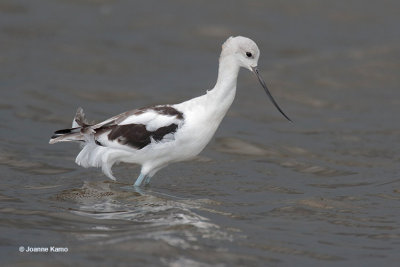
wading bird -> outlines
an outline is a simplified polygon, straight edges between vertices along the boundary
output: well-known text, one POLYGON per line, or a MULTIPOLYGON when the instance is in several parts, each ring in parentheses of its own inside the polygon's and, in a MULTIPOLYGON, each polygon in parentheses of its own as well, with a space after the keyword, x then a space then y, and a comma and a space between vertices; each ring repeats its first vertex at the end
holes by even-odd
POLYGON ((208 91, 203 95, 178 104, 170 105, 160 105, 132 110, 113 117, 97 124, 90 124, 86 121, 83 110, 79 108, 73 121, 72 128, 56 131, 48 143, 53 144, 59 142, 74 141, 82 143, 82 149, 75 160, 77 164, 84 167, 101 167, 105 175, 114 180, 111 168, 116 163, 121 162, 132 163, 141 165, 141 172, 133 186, 138 186, 149 183, 151 178, 161 169, 174 162, 178 162, 192 158, 199 154, 209 142, 226 114, 234 99, 236 91, 237 79, 240 66, 253 72, 274 105, 283 116, 290 121, 289 117, 282 111, 270 93, 257 68, 260 52, 254 41, 246 37, 238 36, 228 38, 222 46, 222 50, 219 60, 218 78, 214 88, 208 91))

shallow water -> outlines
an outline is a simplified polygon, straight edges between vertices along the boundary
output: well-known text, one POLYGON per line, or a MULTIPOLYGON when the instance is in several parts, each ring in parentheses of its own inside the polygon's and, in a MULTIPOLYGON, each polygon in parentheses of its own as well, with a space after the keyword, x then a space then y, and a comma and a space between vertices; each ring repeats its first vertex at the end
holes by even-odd
POLYGON ((0 115, 0 185, 0 261, 2 266, 96 265, 227 266, 327 266, 331 265, 396 266, 400 259, 400 130, 398 120, 400 101, 400 52, 399 3, 395 1, 372 2, 358 1, 336 2, 305 1, 268 3, 263 1, 185 3, 181 1, 146 2, 97 0, 51 1, 3 0, 0 4, 0 115), (236 100, 212 142, 196 160, 172 165, 156 174, 150 186, 137 193, 129 188, 138 174, 139 167, 122 164, 114 169, 118 182, 109 181, 98 169, 83 169, 73 163, 79 148, 73 144, 47 145, 53 131, 69 125, 77 107, 82 106, 89 118, 98 121, 129 109, 160 103, 176 103, 201 94, 214 85, 220 46, 228 36, 239 34, 253 38, 261 48, 260 69, 277 101, 295 123, 288 123, 273 107, 252 75, 245 71, 240 74, 236 100), (69 252, 51 253, 18 252, 20 247, 67 247, 69 252))

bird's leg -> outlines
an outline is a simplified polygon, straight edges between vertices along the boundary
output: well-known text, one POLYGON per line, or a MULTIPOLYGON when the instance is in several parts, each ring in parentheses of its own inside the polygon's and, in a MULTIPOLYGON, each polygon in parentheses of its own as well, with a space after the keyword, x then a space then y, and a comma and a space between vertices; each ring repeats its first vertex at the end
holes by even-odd
POLYGON ((149 175, 147 175, 145 181, 144 179, 144 184, 147 185, 149 184, 152 177, 149 175))
POLYGON ((135 187, 139 187, 146 178, 147 181, 146 175, 142 173, 141 172, 135 183, 134 184, 135 187))

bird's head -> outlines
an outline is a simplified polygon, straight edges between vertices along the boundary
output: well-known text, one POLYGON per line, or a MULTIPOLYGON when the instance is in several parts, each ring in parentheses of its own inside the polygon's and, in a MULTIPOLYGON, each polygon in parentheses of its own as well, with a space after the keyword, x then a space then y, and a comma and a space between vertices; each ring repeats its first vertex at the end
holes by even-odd
POLYGON ((220 60, 226 57, 233 58, 236 63, 239 66, 249 70, 254 73, 261 85, 264 89, 267 94, 274 105, 283 116, 290 121, 291 121, 289 117, 283 112, 274 99, 268 89, 264 81, 259 72, 258 67, 258 62, 260 54, 260 50, 254 41, 248 38, 241 36, 234 37, 230 37, 226 40, 222 46, 222 50, 220 60))
POLYGON ((240 36, 235 37, 229 37, 222 46, 222 50, 221 57, 232 56, 236 60, 240 67, 242 67, 252 71, 252 67, 257 67, 258 61, 260 54, 260 52, 255 42, 248 38, 240 36))

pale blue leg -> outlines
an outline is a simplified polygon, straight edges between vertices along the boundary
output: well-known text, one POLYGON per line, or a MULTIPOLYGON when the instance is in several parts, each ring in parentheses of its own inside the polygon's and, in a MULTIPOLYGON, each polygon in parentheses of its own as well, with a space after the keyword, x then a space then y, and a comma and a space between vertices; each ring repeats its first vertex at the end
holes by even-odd
POLYGON ((148 185, 149 184, 152 177, 150 176, 146 176, 146 179, 144 181, 145 185, 148 185))
POLYGON ((141 173, 140 174, 135 183, 134 184, 135 187, 138 187, 142 184, 143 180, 147 179, 146 178, 146 175, 145 175, 141 173))

